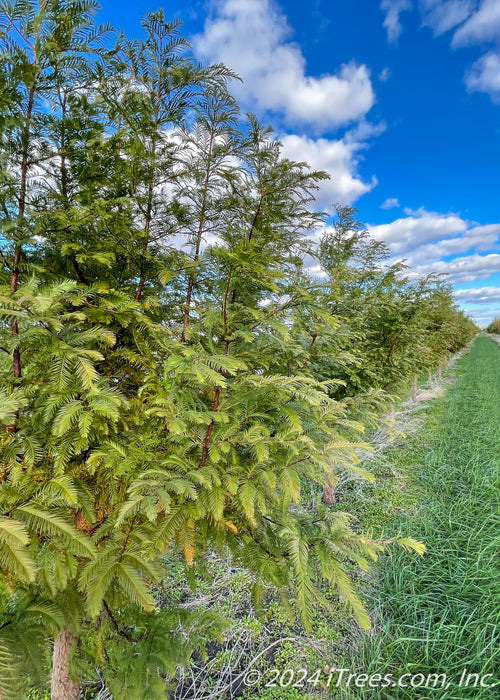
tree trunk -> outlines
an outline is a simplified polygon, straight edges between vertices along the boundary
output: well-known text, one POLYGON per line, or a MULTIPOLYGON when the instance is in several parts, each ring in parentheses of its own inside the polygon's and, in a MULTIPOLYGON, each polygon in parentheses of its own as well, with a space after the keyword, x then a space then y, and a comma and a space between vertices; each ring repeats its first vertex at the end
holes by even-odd
POLYGON ((336 489, 333 480, 324 486, 323 495, 322 499, 324 503, 328 505, 332 505, 336 503, 337 499, 336 498, 336 489))
POLYGON ((417 375, 415 375, 413 381, 412 398, 413 402, 416 402, 417 398, 417 385, 418 379, 417 375))
MULTIPOLYGON (((13 294, 17 291, 19 283, 19 270, 22 253, 22 235, 26 206, 26 200, 28 188, 29 150, 30 129, 35 101, 36 85, 36 79, 29 90, 26 118, 21 138, 22 152, 20 188, 18 201, 17 230, 15 234, 15 250, 11 269, 10 290, 13 294)), ((19 386, 22 375, 22 369, 20 349, 18 344, 13 350, 13 366, 14 386, 19 386)), ((10 321, 11 332, 14 337, 20 336, 17 317, 13 316, 10 321)), ((7 426, 7 431, 13 433, 17 431, 18 411, 15 411, 13 424, 7 426)))
MULTIPOLYGON (((214 133, 212 129, 208 150, 208 158, 202 194, 202 199, 200 215, 194 257, 195 264, 199 259, 206 214, 207 198, 208 187, 210 180, 212 157, 212 151, 214 143, 214 133)), ((182 335, 181 336, 181 342, 185 342, 186 336, 186 332, 189 321, 192 295, 194 286, 194 272, 189 278, 188 287, 186 295, 182 335)))
POLYGON ((79 683, 72 680, 69 674, 69 660, 72 647, 77 638, 70 630, 64 628, 57 636, 54 643, 51 684, 51 700, 79 700, 80 692, 79 683))

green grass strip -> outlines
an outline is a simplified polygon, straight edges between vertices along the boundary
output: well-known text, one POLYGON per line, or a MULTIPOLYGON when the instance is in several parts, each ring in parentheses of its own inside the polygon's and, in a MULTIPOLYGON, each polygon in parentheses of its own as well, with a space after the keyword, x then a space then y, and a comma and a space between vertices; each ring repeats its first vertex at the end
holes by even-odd
POLYGON ((367 674, 390 673, 397 677, 405 673, 424 674, 445 673, 450 682, 447 688, 343 688, 341 695, 350 699, 364 697, 384 700, 414 698, 448 700, 492 700, 500 695, 500 409, 500 346, 485 335, 479 335, 469 353, 457 362, 458 379, 446 399, 439 426, 428 449, 422 451, 410 479, 417 487, 418 507, 401 520, 401 529, 426 543, 428 550, 422 559, 397 551, 390 561, 386 560, 374 596, 378 629, 362 646, 361 656, 356 659, 356 670, 367 674), (464 669, 480 676, 491 673, 498 684, 495 688, 472 687, 476 679, 471 678, 469 687, 457 685, 464 669))

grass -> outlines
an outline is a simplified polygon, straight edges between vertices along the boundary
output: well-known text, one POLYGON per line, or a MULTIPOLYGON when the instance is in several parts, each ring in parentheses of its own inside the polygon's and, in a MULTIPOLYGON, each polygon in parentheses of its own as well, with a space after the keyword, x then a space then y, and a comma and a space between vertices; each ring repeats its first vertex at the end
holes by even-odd
MULTIPOLYGON (((375 454, 364 466, 376 476, 374 484, 360 479, 339 483, 337 508, 357 515, 359 530, 374 537, 412 536, 427 543, 428 553, 423 557, 394 548, 391 557, 383 555, 377 567, 366 576, 352 569, 359 589, 365 589, 365 599, 375 625, 371 635, 361 634, 334 593, 325 591, 333 606, 332 615, 316 614, 312 633, 305 633, 299 622, 291 620, 276 599, 268 597, 264 619, 256 619, 252 606, 249 575, 217 559, 206 563, 212 576, 200 580, 195 594, 184 585, 182 565, 165 594, 167 599, 215 608, 234 621, 225 643, 211 649, 209 662, 199 658, 192 668, 201 697, 223 687, 243 669, 258 652, 280 638, 294 637, 297 641, 280 643, 256 664, 263 680, 253 688, 238 688, 236 694, 248 700, 306 700, 333 697, 344 700, 366 697, 374 700, 407 699, 452 700, 466 698, 492 700, 493 691, 479 688, 419 689, 326 689, 327 667, 336 666, 370 674, 445 673, 459 677, 465 665, 471 673, 489 673, 494 662, 500 591, 500 570, 494 559, 498 549, 498 490, 494 488, 500 454, 500 398, 497 394, 500 376, 500 347, 483 335, 452 370, 460 377, 447 397, 401 405, 396 423, 408 436, 387 440, 383 431, 374 437, 375 454), (320 685, 303 688, 264 686, 272 668, 322 670, 320 685)), ((181 685, 177 697, 184 697, 181 685)))
MULTIPOLYGON (((422 559, 397 552, 379 568, 380 577, 369 593, 369 604, 378 623, 376 631, 361 644, 351 668, 367 674, 390 673, 397 677, 405 673, 446 673, 450 683, 446 688, 343 689, 343 696, 350 699, 364 697, 383 700, 413 698, 448 700, 491 700, 495 691, 490 688, 456 686, 464 668, 481 676, 491 673, 498 675, 500 648, 500 492, 499 487, 500 441, 500 345, 481 334, 468 354, 457 362, 458 380, 445 400, 438 400, 432 407, 424 429, 419 434, 423 445, 415 437, 397 454, 392 454, 397 469, 406 474, 410 488, 401 496, 404 513, 396 524, 427 544, 428 552, 422 559)), ((376 498, 370 512, 361 515, 362 524, 373 520, 381 500, 376 498)))

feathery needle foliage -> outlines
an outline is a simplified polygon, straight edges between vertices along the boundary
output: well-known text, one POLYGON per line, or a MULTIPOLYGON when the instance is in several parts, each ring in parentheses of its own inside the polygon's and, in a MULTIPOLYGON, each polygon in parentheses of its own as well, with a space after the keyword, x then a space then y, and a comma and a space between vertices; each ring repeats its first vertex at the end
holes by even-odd
MULTIPOLYGON (((168 552, 182 556, 193 580, 205 556, 215 551, 252 573, 256 591, 269 584, 293 600, 306 627, 316 606, 325 604, 324 585, 339 591, 362 626, 370 622, 347 573, 350 564, 366 567, 388 543, 357 534, 348 514, 332 511, 319 501, 308 510, 300 501, 303 485, 314 481, 332 495, 339 472, 351 469, 361 478, 369 476, 355 465, 363 432, 416 370, 437 364, 474 334, 475 326, 454 307, 449 288, 435 277, 411 285, 401 266, 387 265, 387 249, 369 239, 348 208, 342 208, 317 249, 305 233, 325 223, 314 207, 314 194, 327 175, 283 157, 281 145, 251 114, 243 121, 228 86, 236 76, 225 65, 200 66, 190 55, 178 21, 167 22, 162 11, 145 14, 142 40, 117 36, 111 27, 94 23, 98 7, 94 0, 2 0, 0 7, 0 449, 0 687, 3 700, 20 699, 29 687, 46 687, 48 640, 54 640, 51 685, 52 700, 78 699, 81 680, 96 681, 95 668, 102 668, 106 685, 119 698, 161 698, 177 667, 223 634, 226 623, 212 612, 157 605, 159 586, 169 573, 161 558, 168 552), (303 269, 307 254, 316 257, 326 273, 325 283, 314 280, 303 269)), ((407 538, 401 545, 422 552, 418 544, 407 538)))

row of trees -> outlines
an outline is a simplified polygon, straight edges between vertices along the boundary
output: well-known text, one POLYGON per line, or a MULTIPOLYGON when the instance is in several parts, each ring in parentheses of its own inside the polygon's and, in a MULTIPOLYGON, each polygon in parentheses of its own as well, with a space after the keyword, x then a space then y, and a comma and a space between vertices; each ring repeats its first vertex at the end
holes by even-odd
MULTIPOLYGON (((191 576, 209 551, 220 552, 253 573, 256 608, 267 584, 291 598, 307 626, 314 605, 327 605, 322 586, 338 588, 362 626, 369 619, 349 580, 346 562, 366 567, 388 543, 354 533, 348 516, 318 502, 313 510, 300 507, 301 484, 313 480, 331 494, 339 470, 354 469, 363 427, 372 424, 417 371, 438 365, 470 339, 477 329, 455 306, 448 286, 433 276, 412 282, 402 264, 389 264, 386 246, 369 238, 350 208, 340 207, 317 247, 306 233, 324 225, 324 216, 314 210, 314 193, 325 174, 283 157, 280 143, 252 115, 242 122, 227 82, 235 77, 224 65, 201 67, 185 52, 186 42, 160 12, 145 15, 143 40, 130 40, 94 23, 98 5, 91 0, 17 0, 0 3, 0 107, 0 315, 0 687, 2 700, 23 698, 29 687, 45 687, 52 655, 51 692, 54 700, 79 698, 82 680, 92 685, 98 667, 117 698, 161 698, 178 665, 223 633, 226 622, 212 613, 156 605, 156 588, 169 576, 161 556, 177 550, 191 576), (324 275, 314 280, 303 267, 306 256, 316 257, 324 275)), ((411 539, 399 544, 422 551, 411 539)))
POLYGON ((491 322, 487 328, 487 332, 490 333, 496 334, 500 334, 500 318, 496 318, 491 322))

